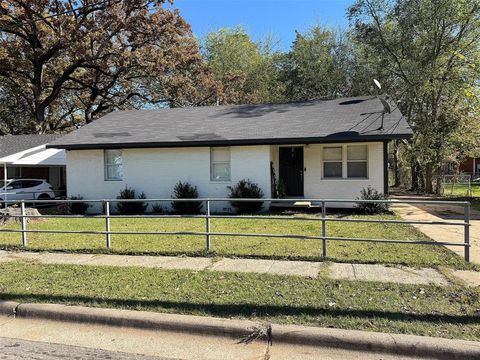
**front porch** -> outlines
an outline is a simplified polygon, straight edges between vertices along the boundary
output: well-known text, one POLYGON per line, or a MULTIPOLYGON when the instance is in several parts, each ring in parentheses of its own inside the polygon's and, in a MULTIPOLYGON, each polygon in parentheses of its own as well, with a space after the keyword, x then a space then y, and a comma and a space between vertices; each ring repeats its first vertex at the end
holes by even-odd
POLYGON ((303 201, 300 199, 292 199, 292 201, 286 202, 274 201, 270 202, 270 210, 275 211, 291 210, 308 211, 312 211, 317 212, 321 211, 322 207, 320 204, 314 203, 310 201, 303 201))
MULTIPOLYGON (((360 196, 361 189, 370 186, 384 193, 388 192, 387 173, 387 148, 385 142, 364 142, 360 143, 339 143, 288 145, 270 145, 271 198, 281 198, 292 199, 291 203, 279 202, 270 204, 274 208, 301 208, 306 209, 321 208, 321 204, 308 201, 302 201, 302 199, 355 199, 360 196)), ((338 204, 340 208, 346 205, 338 204)))

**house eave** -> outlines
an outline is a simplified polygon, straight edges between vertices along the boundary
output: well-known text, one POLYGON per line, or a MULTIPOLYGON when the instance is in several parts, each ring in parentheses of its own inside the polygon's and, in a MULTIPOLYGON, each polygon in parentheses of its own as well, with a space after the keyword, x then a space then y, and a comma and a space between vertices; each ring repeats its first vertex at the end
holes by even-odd
POLYGON ((196 147, 227 146, 243 146, 266 145, 306 144, 349 142, 364 142, 387 141, 397 139, 410 139, 413 134, 381 134, 377 135, 345 136, 310 137, 294 138, 244 139, 230 140, 226 139, 216 140, 188 141, 162 142, 138 142, 126 143, 122 142, 116 143, 96 143, 74 144, 49 144, 45 147, 50 148, 72 150, 114 149, 139 148, 173 148, 196 147))

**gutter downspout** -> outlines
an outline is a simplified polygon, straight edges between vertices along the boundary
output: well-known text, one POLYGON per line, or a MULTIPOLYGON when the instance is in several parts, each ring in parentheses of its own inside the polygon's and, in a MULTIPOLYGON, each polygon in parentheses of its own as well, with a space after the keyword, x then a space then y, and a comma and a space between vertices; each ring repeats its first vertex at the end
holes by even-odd
POLYGON ((388 196, 389 188, 388 184, 389 182, 388 163, 388 141, 384 141, 383 144, 383 178, 384 186, 383 193, 388 196))

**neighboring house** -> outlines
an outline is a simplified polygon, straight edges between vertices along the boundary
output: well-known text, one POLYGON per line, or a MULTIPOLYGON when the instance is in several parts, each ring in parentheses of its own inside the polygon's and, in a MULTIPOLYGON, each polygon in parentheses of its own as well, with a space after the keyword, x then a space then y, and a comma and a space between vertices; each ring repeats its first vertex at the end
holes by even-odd
POLYGON ((480 158, 468 157, 462 161, 459 165, 459 172, 462 173, 468 174, 475 178, 476 177, 480 177, 480 158))
POLYGON ((480 158, 476 157, 466 157, 459 163, 457 158, 458 154, 453 156, 447 160, 444 166, 444 175, 453 175, 462 174, 469 175, 473 178, 477 178, 480 177, 480 158))
MULTIPOLYGON (((359 196, 362 189, 370 185, 381 192, 387 192, 387 144, 389 140, 411 137, 412 131, 397 107, 392 105, 392 113, 387 113, 377 97, 361 97, 323 101, 312 101, 282 104, 225 106, 113 112, 51 143, 47 147, 67 150, 67 186, 69 195, 79 195, 89 199, 115 198, 121 189, 129 186, 151 198, 171 198, 174 185, 179 181, 187 181, 198 187, 200 197, 227 197, 229 187, 242 179, 250 179, 261 187, 266 197, 270 197, 275 183, 282 182, 285 186, 287 198, 332 198, 353 199, 359 196)), ((229 211, 228 204, 217 205, 216 210, 229 211)))
POLYGON ((61 149, 47 149, 46 144, 60 137, 59 135, 37 135, 10 135, 0 136, 0 179, 2 186, 6 179, 27 178, 43 179, 50 183, 56 191, 64 191, 66 183, 66 173, 65 166, 66 164, 65 151, 61 149))

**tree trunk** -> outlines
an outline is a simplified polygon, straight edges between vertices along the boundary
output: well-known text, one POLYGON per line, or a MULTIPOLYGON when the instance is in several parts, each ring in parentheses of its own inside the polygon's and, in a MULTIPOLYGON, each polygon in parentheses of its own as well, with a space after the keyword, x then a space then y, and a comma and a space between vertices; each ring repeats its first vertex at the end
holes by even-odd
POLYGON ((89 124, 92 120, 92 113, 90 105, 89 107, 85 108, 84 112, 84 116, 85 124, 89 124))
POLYGON ((415 160, 411 167, 411 191, 419 191, 420 189, 420 184, 419 167, 417 162, 415 160))
POLYGON ((425 190, 425 175, 422 168, 420 164, 418 162, 418 170, 419 184, 419 188, 418 190, 422 192, 425 190))
POLYGON ((44 132, 45 132, 45 108, 39 104, 35 104, 34 114, 35 120, 35 126, 34 133, 40 134, 44 132))
POLYGON ((433 193, 433 168, 431 164, 427 164, 426 168, 425 169, 425 192, 429 194, 433 193))
POLYGON ((440 176, 437 177, 436 190, 436 195, 440 196, 442 192, 441 189, 442 191, 442 177, 440 176))

